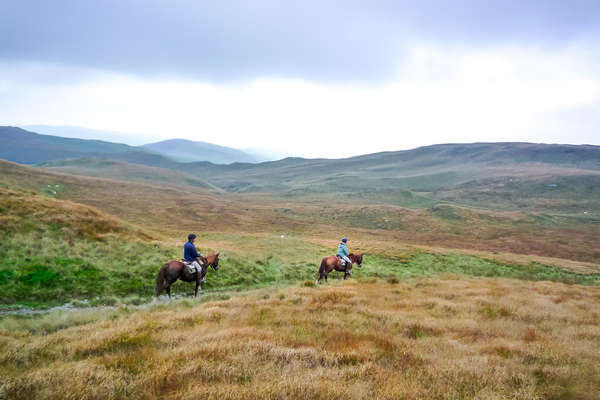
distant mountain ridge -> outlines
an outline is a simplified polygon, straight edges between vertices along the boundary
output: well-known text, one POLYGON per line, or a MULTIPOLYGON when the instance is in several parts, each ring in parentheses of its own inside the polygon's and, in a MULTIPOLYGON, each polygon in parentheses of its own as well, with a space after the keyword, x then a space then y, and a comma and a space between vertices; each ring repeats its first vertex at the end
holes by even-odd
POLYGON ((237 162, 252 163, 258 162, 255 158, 240 150, 203 142, 197 142, 181 139, 173 139, 141 146, 132 146, 125 144, 93 139, 86 139, 40 134, 17 127, 5 126, 0 126, 0 158, 23 164, 37 164, 60 160, 77 158, 98 157, 158 167, 177 169, 173 163, 199 162, 197 161, 225 164, 237 162))
POLYGON ((5 126, 0 128, 0 158, 11 161, 23 164, 35 164, 52 160, 81 157, 95 155, 102 156, 102 155, 141 151, 139 148, 122 144, 103 141, 60 137, 47 135, 42 135, 16 127, 5 126))
MULTIPOLYGON (((40 134, 69 138, 97 140, 127 144, 131 146, 142 146, 146 144, 154 144, 161 141, 166 140, 164 136, 144 133, 132 133, 89 128, 79 126, 63 125, 26 125, 20 127, 28 131, 40 134)), ((241 151, 255 160, 251 161, 245 156, 239 157, 239 153, 232 159, 226 156, 224 161, 214 161, 219 163, 244 162, 262 162, 282 159, 290 155, 283 152, 267 148, 255 147, 250 147, 246 148, 231 148, 235 151, 241 151)), ((194 153, 191 158, 182 158, 180 152, 172 158, 181 161, 184 159, 191 161, 211 161, 201 157, 201 153, 194 153)), ((227 147, 219 146, 219 147, 227 149, 227 147)), ((194 143, 204 143, 200 141, 194 143)), ((218 148, 213 150, 220 151, 218 148)))
POLYGON ((146 150, 160 154, 175 161, 182 162, 207 161, 217 164, 228 164, 236 162, 249 163, 256 163, 258 160, 249 154, 237 149, 204 142, 194 141, 183 139, 170 139, 141 146, 146 150))

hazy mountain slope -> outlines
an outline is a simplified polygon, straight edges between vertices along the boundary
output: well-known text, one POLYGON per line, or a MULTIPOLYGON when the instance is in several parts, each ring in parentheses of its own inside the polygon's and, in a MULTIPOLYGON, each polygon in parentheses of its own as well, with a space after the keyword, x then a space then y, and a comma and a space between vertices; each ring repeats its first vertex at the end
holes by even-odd
POLYGON ((151 142, 160 140, 161 138, 153 135, 143 134, 129 134, 129 133, 88 128, 76 126, 60 126, 38 125, 21 126, 26 130, 46 135, 50 135, 62 137, 95 140, 99 140, 127 144, 133 146, 139 146, 151 142))
POLYGON ((292 156, 292 154, 270 149, 265 148, 261 148, 250 147, 246 148, 239 149, 255 158, 258 162, 262 162, 280 160, 292 156))
POLYGON ((85 157, 99 157, 146 165, 150 166, 184 170, 175 160, 182 162, 205 160, 217 163, 229 163, 238 161, 249 162, 256 162, 253 157, 239 150, 205 143, 180 140, 167 141, 145 146, 131 146, 120 143, 39 134, 15 127, 0 127, 0 159, 26 164, 37 164, 51 161, 85 157), (162 155, 162 151, 166 152, 167 156, 162 155))
POLYGON ((0 127, 0 140, 2 144, 0 147, 0 158, 24 164, 34 164, 54 160, 100 154, 119 153, 131 151, 141 152, 142 150, 128 145, 96 140, 89 140, 68 138, 46 135, 42 135, 15 127, 6 127, 0 127))
POLYGON ((240 150, 228 147, 220 146, 204 142, 200 142, 182 139, 171 139, 163 141, 144 145, 144 148, 157 153, 168 157, 179 162, 204 161, 220 164, 227 164, 237 162, 245 162, 252 163, 257 161, 254 157, 240 150))

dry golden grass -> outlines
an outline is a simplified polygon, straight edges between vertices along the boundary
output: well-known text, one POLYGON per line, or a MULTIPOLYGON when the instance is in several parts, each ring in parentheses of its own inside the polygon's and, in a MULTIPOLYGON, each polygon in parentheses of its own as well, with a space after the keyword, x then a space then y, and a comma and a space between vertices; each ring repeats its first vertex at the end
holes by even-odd
POLYGON ((12 399, 98 399, 143 398, 187 399, 204 398, 227 399, 373 399, 596 399, 600 397, 600 288, 498 279, 356 281, 313 288, 266 289, 235 295, 231 300, 205 303, 184 301, 121 314, 44 335, 18 329, 18 320, 8 329, 0 323, 0 355, 1 397, 12 399))
POLYGON ((112 234, 118 234, 122 236, 149 239, 150 237, 120 221, 116 218, 92 207, 64 200, 53 199, 42 195, 21 191, 8 190, 0 188, 0 231, 10 232, 19 232, 38 228, 42 226, 49 226, 68 234, 67 236, 97 239, 112 234))

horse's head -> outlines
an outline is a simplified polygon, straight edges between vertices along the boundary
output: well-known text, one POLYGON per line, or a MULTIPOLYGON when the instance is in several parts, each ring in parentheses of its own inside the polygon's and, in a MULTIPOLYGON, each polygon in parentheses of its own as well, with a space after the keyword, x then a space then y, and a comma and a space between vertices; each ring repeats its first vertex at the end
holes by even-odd
POLYGON ((219 267, 219 254, 221 253, 215 253, 217 254, 212 254, 208 257, 209 261, 209 265, 216 271, 218 271, 219 267))
POLYGON ((357 263, 358 267, 362 267, 363 255, 363 253, 359 253, 361 254, 350 254, 349 256, 353 262, 357 263))

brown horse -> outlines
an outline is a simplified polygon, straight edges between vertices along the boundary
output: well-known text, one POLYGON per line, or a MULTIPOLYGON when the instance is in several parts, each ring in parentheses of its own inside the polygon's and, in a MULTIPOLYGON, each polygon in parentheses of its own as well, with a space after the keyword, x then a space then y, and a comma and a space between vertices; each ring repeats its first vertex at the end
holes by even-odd
MULTIPOLYGON (((346 272, 346 267, 342 267, 340 259, 336 256, 329 256, 324 258, 323 257, 319 270, 319 277, 316 282, 317 283, 323 278, 327 281, 328 274, 334 270, 338 271, 345 272, 344 276, 344 280, 348 278, 350 272, 346 272)), ((348 257, 351 261, 348 271, 352 269, 352 264, 357 263, 359 267, 362 267, 362 263, 363 253, 355 255, 351 253, 348 257)))
POLYGON ((195 297, 197 297, 198 291, 207 272, 208 266, 211 266, 216 272, 219 267, 219 253, 215 254, 211 254, 206 257, 202 257, 203 266, 200 274, 196 272, 190 273, 186 265, 182 262, 174 260, 164 264, 159 271, 156 282, 156 286, 155 297, 158 298, 162 291, 165 289, 170 299, 171 295, 170 288, 173 283, 179 279, 186 282, 196 282, 195 291, 195 297))

